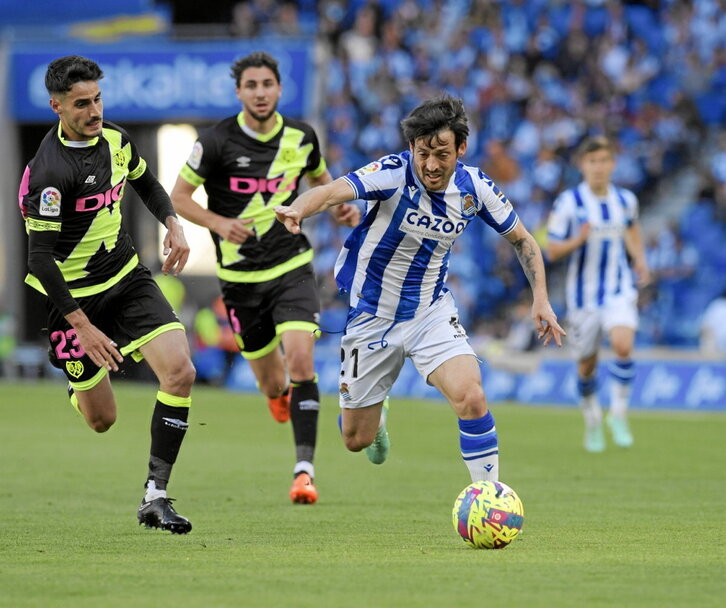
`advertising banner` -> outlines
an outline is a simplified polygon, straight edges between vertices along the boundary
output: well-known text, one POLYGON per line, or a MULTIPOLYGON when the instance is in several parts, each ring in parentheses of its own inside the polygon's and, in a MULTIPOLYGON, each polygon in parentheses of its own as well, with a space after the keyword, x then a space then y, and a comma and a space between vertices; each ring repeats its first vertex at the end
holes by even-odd
MULTIPOLYGON (((637 370, 631 398, 631 407, 635 409, 664 409, 702 411, 726 411, 726 362, 715 362, 638 360, 635 365, 637 370)), ((562 360, 542 361, 537 371, 525 374, 506 371, 482 365, 483 384, 489 402, 514 401, 531 405, 563 405, 576 407, 577 401, 575 364, 562 360)), ((390 394, 405 398, 441 398, 437 391, 423 381, 408 359, 390 394)), ((316 365, 322 392, 336 394, 338 390, 339 362, 335 357, 318 357, 316 365)), ((256 391, 255 380, 247 364, 240 358, 228 380, 228 387, 233 389, 256 391)), ((600 401, 606 408, 609 403, 609 391, 610 381, 606 362, 602 362, 598 372, 600 401)))
POLYGON ((278 109, 284 114, 300 118, 308 114, 312 96, 312 42, 307 39, 229 40, 215 42, 179 42, 148 40, 135 40, 125 43, 94 45, 63 42, 50 44, 15 43, 11 48, 9 93, 12 118, 19 122, 47 122, 53 118, 48 103, 49 96, 44 85, 44 75, 49 62, 63 55, 74 54, 84 55, 99 63, 105 75, 101 82, 105 117, 109 120, 122 122, 168 122, 192 120, 217 120, 238 112, 240 108, 229 69, 233 61, 253 51, 267 50, 279 61, 283 93, 278 109))

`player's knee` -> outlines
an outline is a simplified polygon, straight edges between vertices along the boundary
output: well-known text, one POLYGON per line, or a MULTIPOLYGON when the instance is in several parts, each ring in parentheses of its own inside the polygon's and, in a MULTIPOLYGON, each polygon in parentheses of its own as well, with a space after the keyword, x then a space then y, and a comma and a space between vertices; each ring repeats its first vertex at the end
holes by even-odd
POLYGON ((372 442, 375 436, 369 438, 358 432, 347 434, 343 434, 342 436, 345 447, 350 451, 354 452, 358 452, 369 446, 372 442))
POLYGON ((303 378, 307 379, 314 377, 314 365, 312 357, 307 353, 301 353, 291 352, 286 354, 286 363, 290 377, 296 379, 303 378))
POLYGON ((193 364, 189 358, 184 358, 179 360, 176 364, 172 366, 166 374, 163 384, 172 388, 173 390, 178 391, 182 394, 187 393, 190 391, 196 377, 196 371, 193 364))
POLYGON ((613 351, 615 355, 618 359, 629 359, 631 355, 631 348, 630 344, 623 344, 613 343, 612 345, 613 351))
POLYGON ((259 391, 268 398, 274 399, 280 396, 287 387, 285 375, 284 373, 277 376, 268 376, 259 381, 259 391))
POLYGON ((457 396, 457 402, 453 404, 459 416, 467 419, 479 418, 487 414, 488 408, 485 395, 481 386, 477 384, 464 388, 457 396))
POLYGON ((103 433, 109 430, 116 420, 116 415, 109 413, 108 414, 98 415, 90 418, 86 417, 86 422, 91 429, 97 433, 103 433))

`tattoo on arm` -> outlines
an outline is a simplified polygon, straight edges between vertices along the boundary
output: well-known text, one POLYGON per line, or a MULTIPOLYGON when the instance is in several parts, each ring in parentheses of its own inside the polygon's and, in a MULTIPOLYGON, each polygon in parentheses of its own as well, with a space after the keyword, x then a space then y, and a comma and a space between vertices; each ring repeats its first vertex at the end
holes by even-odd
POLYGON ((517 256, 531 287, 535 286, 538 257, 535 243, 530 239, 522 238, 512 242, 517 256))

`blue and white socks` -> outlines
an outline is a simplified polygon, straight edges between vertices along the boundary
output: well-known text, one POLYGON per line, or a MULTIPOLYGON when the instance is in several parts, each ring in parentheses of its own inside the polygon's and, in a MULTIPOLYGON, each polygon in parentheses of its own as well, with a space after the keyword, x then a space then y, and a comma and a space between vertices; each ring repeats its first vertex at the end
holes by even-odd
POLYGON ((471 420, 458 419, 461 454, 469 470, 472 481, 497 481, 499 473, 499 460, 498 439, 494 419, 490 411, 485 416, 471 420))
POLYGON ((631 359, 623 360, 617 359, 610 363, 608 370, 612 380, 611 385, 611 393, 610 416, 622 419, 626 417, 629 399, 633 382, 635 375, 635 364, 631 359))
POLYGON ((578 392, 580 396, 580 407, 582 411, 585 423, 586 429, 594 429, 599 427, 602 423, 602 410, 597 395, 597 378, 595 372, 591 376, 584 378, 578 376, 577 385, 578 392))

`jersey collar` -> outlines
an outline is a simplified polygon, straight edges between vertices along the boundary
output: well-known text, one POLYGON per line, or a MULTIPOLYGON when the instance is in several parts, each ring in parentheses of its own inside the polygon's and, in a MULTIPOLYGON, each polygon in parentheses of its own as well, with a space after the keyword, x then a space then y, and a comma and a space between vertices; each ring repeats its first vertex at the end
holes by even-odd
POLYGON ((253 138, 259 141, 264 142, 270 141, 273 138, 279 133, 283 126, 283 117, 279 112, 275 112, 276 123, 272 130, 268 133, 259 133, 249 128, 244 121, 244 111, 241 111, 237 116, 237 122, 243 132, 253 138))
POLYGON ((98 143, 99 137, 97 136, 89 140, 83 140, 79 141, 69 140, 64 137, 62 129, 62 125, 59 121, 58 126, 58 138, 63 145, 72 148, 83 148, 95 146, 98 143))

